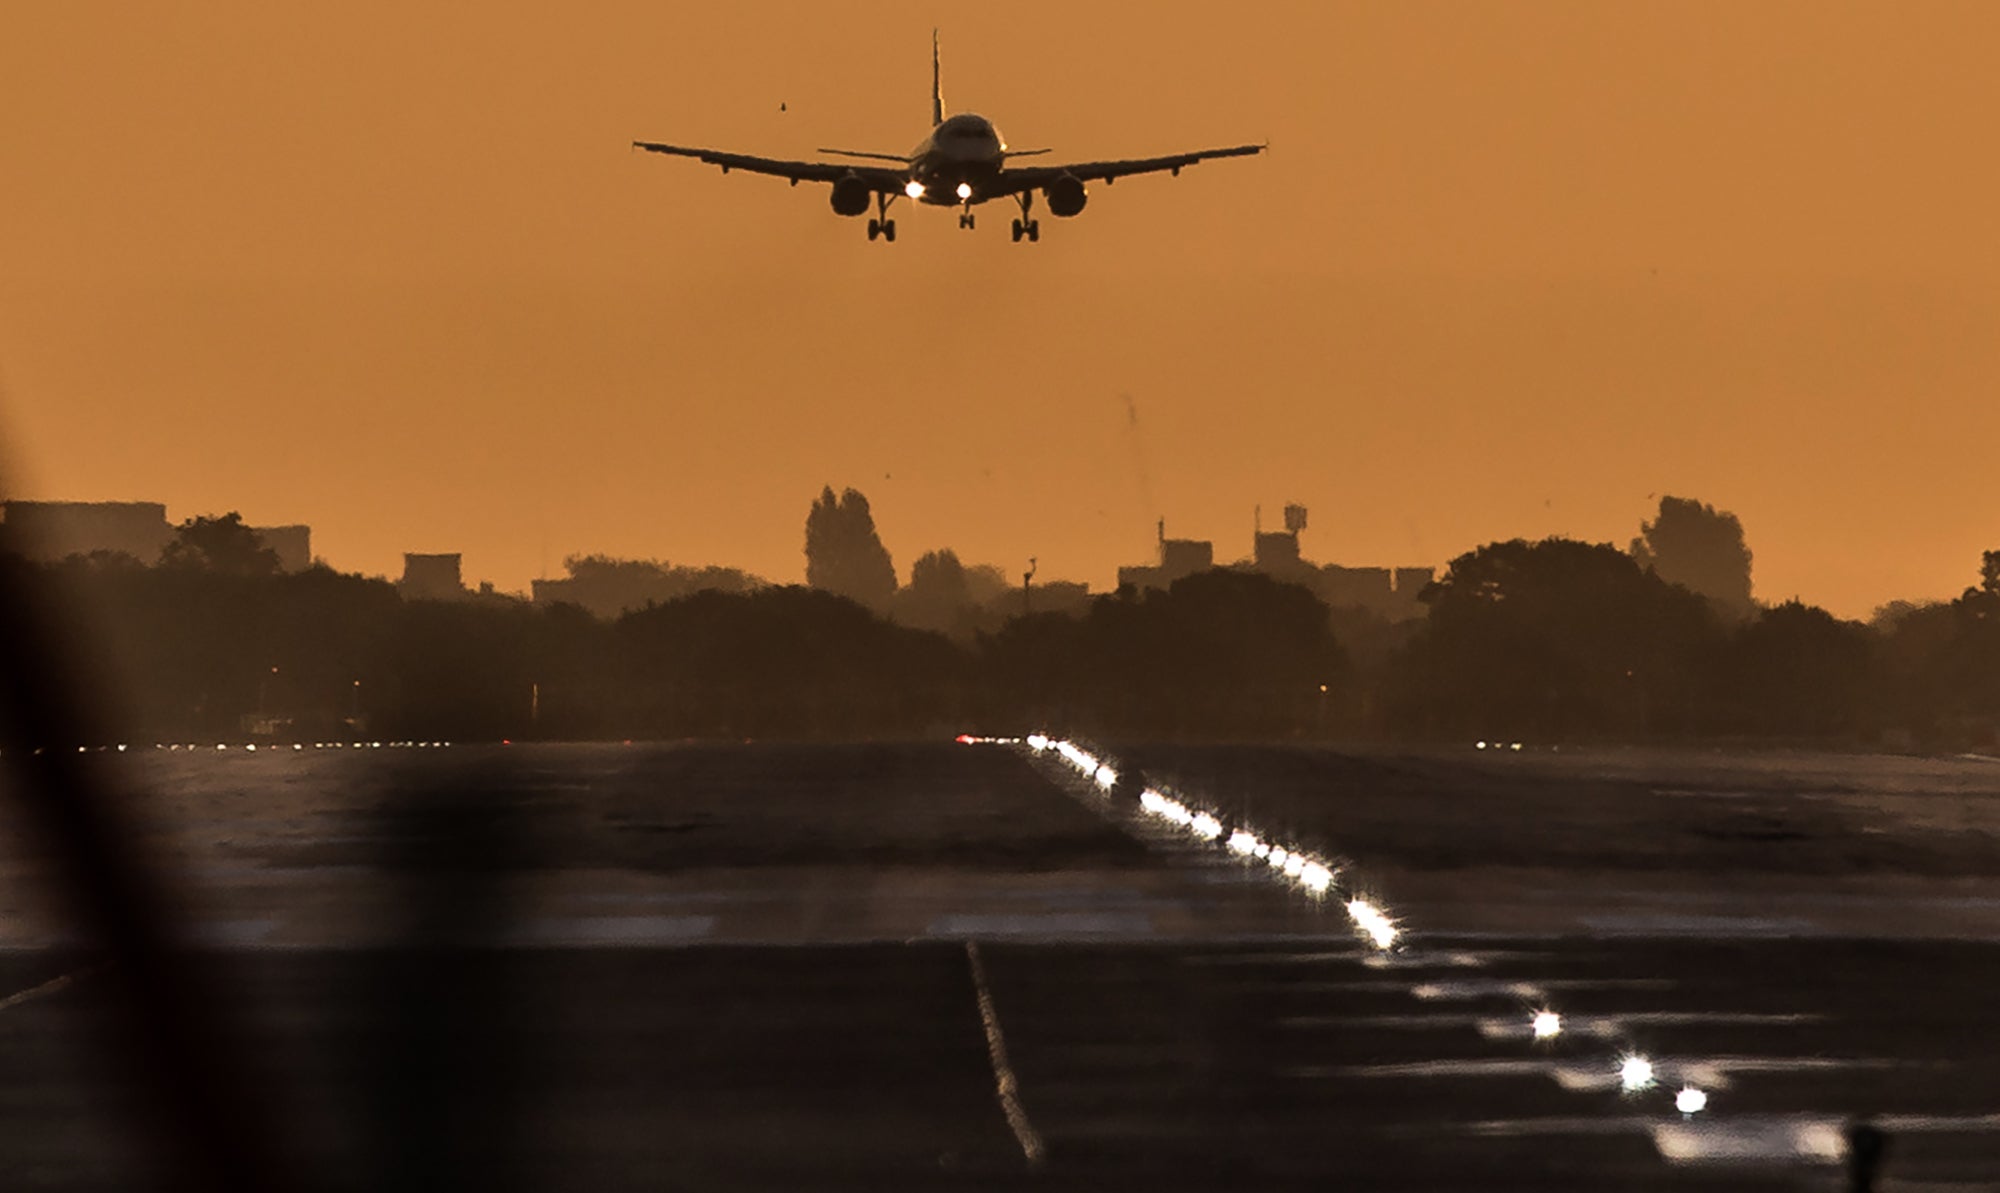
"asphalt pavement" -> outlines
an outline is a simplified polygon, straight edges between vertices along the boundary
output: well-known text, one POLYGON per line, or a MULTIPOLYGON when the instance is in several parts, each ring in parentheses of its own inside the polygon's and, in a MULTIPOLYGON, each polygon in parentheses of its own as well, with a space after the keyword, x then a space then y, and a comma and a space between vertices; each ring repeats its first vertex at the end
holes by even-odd
MULTIPOLYGON (((1986 761, 1770 755, 1084 746, 1121 784, 1022 743, 855 746, 634 746, 130 756, 115 763, 131 827, 174 879, 192 965, 202 965, 295 1188, 1845 1189, 1855 1123, 1887 1133, 1880 1189, 2000 1189, 2000 1046, 1990 1028, 2000 937, 1992 855, 2000 766, 1986 761), (1329 865, 1329 888, 1309 891, 1268 857, 1277 843, 1329 865), (1214 835, 1141 806, 1142 787, 1216 820, 1214 835), (1354 917, 1352 899, 1378 907, 1395 934, 1386 949, 1354 917)), ((0 1185, 25 1189, 144 1189, 161 1168, 156 1108, 118 1025, 119 983, 60 913, 46 856, 13 835, 0 860, 10 906, 0 933, 0 1185)))

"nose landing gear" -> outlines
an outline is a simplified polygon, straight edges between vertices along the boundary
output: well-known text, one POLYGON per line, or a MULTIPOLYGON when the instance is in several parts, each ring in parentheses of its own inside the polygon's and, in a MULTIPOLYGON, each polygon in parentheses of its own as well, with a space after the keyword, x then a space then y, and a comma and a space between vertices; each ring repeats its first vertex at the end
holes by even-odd
POLYGON ((958 222, 958 226, 962 229, 972 229, 975 225, 975 220, 974 215, 969 209, 960 212, 958 222))
POLYGON ((1033 190, 1021 192, 1017 197, 1021 210, 1021 217, 1011 223, 1012 240, 1018 244, 1024 237, 1031 242, 1039 242, 1039 221, 1032 218, 1033 190))

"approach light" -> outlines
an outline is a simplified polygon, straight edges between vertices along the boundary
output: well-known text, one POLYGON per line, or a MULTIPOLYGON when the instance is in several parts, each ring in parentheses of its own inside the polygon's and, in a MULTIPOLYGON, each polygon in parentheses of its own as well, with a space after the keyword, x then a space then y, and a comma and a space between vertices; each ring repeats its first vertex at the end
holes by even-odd
POLYGON ((1545 1010, 1535 1014, 1532 1021, 1533 1036, 1537 1039, 1552 1039, 1562 1032, 1562 1020, 1560 1014, 1545 1010))
POLYGON ((922 183, 912 179, 904 188, 906 194, 912 199, 921 199, 926 189, 922 183))
POLYGON ((1681 1113, 1691 1115, 1699 1112, 1705 1108, 1708 1096, 1700 1089, 1689 1086, 1681 1089, 1676 1096, 1675 1103, 1676 1107, 1681 1113))
POLYGON ((1621 1062, 1620 1077, 1622 1088, 1628 1092, 1644 1089, 1652 1085, 1654 1080, 1654 1071, 1651 1062, 1643 1057, 1634 1055, 1625 1057, 1621 1062))
POLYGON ((972 196, 973 190, 969 183, 961 182, 956 189, 956 193, 959 199, 966 200, 972 196))

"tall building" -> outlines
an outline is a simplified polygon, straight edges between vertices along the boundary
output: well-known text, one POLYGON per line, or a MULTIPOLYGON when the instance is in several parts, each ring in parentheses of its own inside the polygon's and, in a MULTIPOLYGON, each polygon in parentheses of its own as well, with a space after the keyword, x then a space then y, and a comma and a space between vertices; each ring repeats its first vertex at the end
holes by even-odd
POLYGON ((306 525, 286 525, 269 527, 251 527, 252 531, 258 536, 263 546, 277 554, 282 572, 296 572, 306 570, 311 564, 310 527, 306 525))
POLYGON ((1168 539, 1165 533, 1165 521, 1161 519, 1158 530, 1158 563, 1150 566, 1144 565, 1118 568, 1118 587, 1130 586, 1143 589, 1164 589, 1186 576, 1211 569, 1214 565, 1213 542, 1202 540, 1168 539))
POLYGON ((102 551, 126 554, 148 565, 156 563, 175 532, 166 519, 166 507, 160 502, 64 502, 8 501, 4 503, 5 544, 7 549, 35 561, 50 561, 102 551))
POLYGON ((404 571, 398 587, 405 600, 456 600, 466 598, 469 594, 463 585, 460 553, 436 554, 405 553, 404 571))

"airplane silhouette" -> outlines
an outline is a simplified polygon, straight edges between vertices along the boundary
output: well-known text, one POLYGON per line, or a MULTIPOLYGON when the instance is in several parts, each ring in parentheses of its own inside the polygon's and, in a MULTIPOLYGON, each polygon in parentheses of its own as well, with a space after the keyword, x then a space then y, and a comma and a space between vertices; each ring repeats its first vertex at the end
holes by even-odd
POLYGON ((937 36, 934 30, 932 130, 907 156, 825 148, 819 154, 896 163, 886 166, 820 161, 792 161, 638 140, 632 146, 652 152, 690 157, 721 168, 784 177, 794 186, 803 181, 830 183, 830 205, 838 215, 852 217, 865 214, 872 199, 877 213, 867 224, 868 239, 896 240, 896 222, 887 215, 890 205, 901 196, 926 205, 960 208, 959 227, 974 228, 973 206, 995 199, 1012 198, 1021 210, 1012 224, 1013 241, 1039 241, 1040 223, 1033 215, 1034 194, 1042 192, 1050 212, 1059 217, 1076 217, 1087 204, 1087 182, 1164 171, 1177 176, 1183 167, 1209 159, 1259 154, 1265 145, 1244 145, 1150 158, 1017 167, 1008 164, 1010 159, 1045 154, 1049 150, 1010 150, 990 119, 970 113, 945 116, 937 36))

